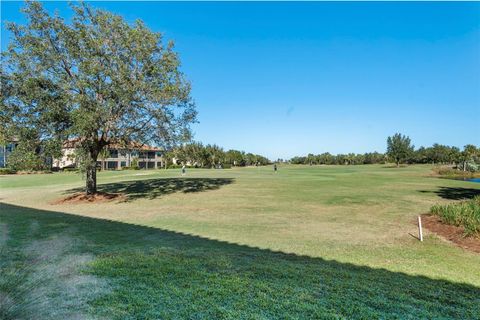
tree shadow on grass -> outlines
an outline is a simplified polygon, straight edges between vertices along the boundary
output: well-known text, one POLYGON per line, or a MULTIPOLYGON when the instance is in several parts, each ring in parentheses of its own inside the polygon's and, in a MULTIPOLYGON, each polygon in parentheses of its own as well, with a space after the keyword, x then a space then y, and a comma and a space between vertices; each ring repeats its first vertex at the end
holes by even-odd
MULTIPOLYGON (((152 199, 176 192, 191 193, 214 190, 218 189, 222 186, 230 184, 234 182, 234 179, 230 178, 157 178, 141 180, 116 182, 117 183, 100 184, 96 187, 98 191, 104 193, 117 193, 125 195, 125 201, 130 201, 142 198, 152 199)), ((67 191, 67 193, 83 191, 85 189, 80 188, 76 188, 67 191)))
POLYGON ((418 192, 425 193, 435 193, 440 197, 445 199, 454 200, 466 200, 474 198, 476 196, 480 196, 480 189, 469 188, 455 187, 441 187, 437 190, 432 191, 430 190, 421 190, 418 192))
MULTIPOLYGON (((110 283, 112 290, 104 295, 93 300, 84 308, 98 316, 114 319, 135 318, 165 318, 230 319, 263 317, 273 319, 314 319, 337 318, 360 319, 417 319, 424 318, 479 319, 480 288, 474 286, 334 261, 256 248, 173 231, 63 213, 33 209, 0 203, 0 221, 8 226, 10 238, 5 267, 7 275, 12 273, 22 256, 15 252, 17 247, 39 239, 67 233, 80 244, 86 244, 75 248, 76 252, 94 257, 93 262, 85 272, 110 283), (36 232, 27 231, 31 223, 36 223, 36 232), (16 259, 16 263, 9 264, 8 259, 16 259)), ((14 292, 6 298, 0 285, 0 299, 30 299, 14 292)), ((35 306, 35 301, 12 301, 24 303, 35 306)), ((63 292, 48 292, 55 296, 61 296, 63 292)), ((56 307, 43 304, 38 308, 56 307)))

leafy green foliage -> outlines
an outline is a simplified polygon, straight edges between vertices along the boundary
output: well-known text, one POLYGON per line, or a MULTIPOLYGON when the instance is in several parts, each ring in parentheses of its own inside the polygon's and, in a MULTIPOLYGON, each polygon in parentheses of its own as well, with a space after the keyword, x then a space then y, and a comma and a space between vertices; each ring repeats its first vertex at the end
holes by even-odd
POLYGON ((39 171, 49 169, 48 165, 51 158, 52 150, 48 149, 49 145, 48 143, 42 144, 38 142, 35 138, 27 135, 22 135, 23 139, 21 139, 19 143, 16 143, 12 152, 8 155, 7 166, 16 171, 39 171))
POLYGON ((11 23, 6 26, 14 35, 2 59, 1 81, 2 87, 0 118, 5 121, 2 135, 14 136, 25 129, 34 130, 39 141, 54 141, 59 145, 67 138, 75 138, 82 165, 87 173, 87 193, 94 193, 96 189, 96 161, 101 151, 112 143, 127 144, 133 141, 139 143, 172 145, 190 138, 189 124, 196 120, 195 106, 190 96, 190 85, 180 70, 180 61, 172 42, 165 43, 160 33, 151 32, 139 19, 132 26, 121 17, 106 11, 95 9, 84 3, 71 5, 74 13, 70 24, 58 15, 50 16, 39 2, 27 2, 24 11, 28 22, 25 26, 11 23))
POLYGON ((440 217, 444 223, 464 227, 464 232, 466 236, 480 236, 480 196, 478 196, 473 199, 457 203, 453 203, 445 205, 436 205, 431 208, 430 212, 440 217))
POLYGON ((474 173, 472 172, 476 172, 480 171, 480 165, 474 162, 465 162, 465 170, 474 173))
POLYGON ((236 166, 257 165, 266 165, 271 162, 266 157, 249 153, 245 154, 243 151, 231 150, 225 152, 224 149, 217 145, 204 145, 200 142, 193 142, 171 150, 167 158, 176 159, 178 163, 188 163, 194 166, 208 168, 220 166, 224 167, 225 164, 236 166))
POLYGON ((234 166, 245 166, 247 161, 246 157, 245 156, 245 152, 240 151, 236 150, 228 150, 225 154, 225 156, 226 162, 234 166))
POLYGON ((387 155, 398 165, 403 162, 407 160, 413 153, 414 147, 411 143, 410 138, 399 133, 392 136, 387 138, 387 155))
POLYGON ((0 175, 7 174, 15 174, 16 172, 17 171, 11 168, 0 168, 0 175))
POLYGON ((140 169, 139 164, 138 158, 137 157, 133 157, 130 164, 130 168, 135 170, 139 170, 140 169))
POLYGON ((10 154, 8 164, 9 168, 15 171, 39 171, 45 169, 43 159, 34 152, 20 147, 21 148, 17 148, 10 154))
POLYGON ((352 154, 354 153, 333 155, 327 152, 328 153, 317 154, 319 155, 310 154, 306 156, 295 157, 290 160, 291 163, 296 164, 303 164, 318 165, 322 164, 331 165, 347 165, 368 164, 372 164, 385 163, 386 159, 385 155, 381 153, 375 152, 368 153, 362 154, 352 154))

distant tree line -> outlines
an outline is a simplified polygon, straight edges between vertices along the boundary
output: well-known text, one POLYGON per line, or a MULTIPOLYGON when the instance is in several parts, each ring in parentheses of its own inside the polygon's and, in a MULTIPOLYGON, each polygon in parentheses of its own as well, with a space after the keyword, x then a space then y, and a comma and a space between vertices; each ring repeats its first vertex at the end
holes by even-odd
POLYGON ((334 155, 327 152, 320 154, 309 154, 306 156, 298 156, 291 158, 290 162, 293 164, 304 164, 315 165, 319 164, 332 165, 349 165, 368 164, 383 163, 387 160, 385 154, 380 153, 376 152, 361 154, 350 153, 346 154, 340 154, 334 155))
POLYGON ((250 153, 245 153, 244 151, 232 150, 225 151, 222 147, 214 144, 210 144, 204 145, 200 142, 192 142, 173 149, 166 153, 165 156, 168 160, 175 160, 176 163, 181 163, 193 166, 206 168, 217 167, 242 166, 266 165, 271 163, 269 159, 261 155, 250 153))
POLYGON ((430 147, 421 147, 417 149, 412 145, 409 137, 400 134, 395 134, 387 139, 387 153, 372 152, 361 154, 350 153, 333 155, 327 152, 320 154, 309 154, 305 156, 297 156, 290 159, 290 163, 295 164, 301 164, 316 165, 320 164, 327 165, 347 165, 370 164, 376 164, 394 162, 397 166, 403 163, 408 164, 424 164, 428 163, 435 164, 455 165, 459 169, 465 171, 476 171, 480 162, 480 148, 470 144, 465 146, 462 150, 457 147, 438 144, 437 143, 430 147))

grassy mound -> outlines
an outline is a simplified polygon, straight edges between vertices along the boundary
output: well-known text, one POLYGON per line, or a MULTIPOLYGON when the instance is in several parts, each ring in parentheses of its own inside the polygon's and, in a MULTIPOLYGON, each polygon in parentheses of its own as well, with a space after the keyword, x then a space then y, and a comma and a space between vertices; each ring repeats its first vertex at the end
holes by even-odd
POLYGON ((480 236, 480 196, 477 196, 473 199, 445 205, 436 205, 431 208, 431 213, 440 217, 444 223, 463 227, 466 236, 480 236))

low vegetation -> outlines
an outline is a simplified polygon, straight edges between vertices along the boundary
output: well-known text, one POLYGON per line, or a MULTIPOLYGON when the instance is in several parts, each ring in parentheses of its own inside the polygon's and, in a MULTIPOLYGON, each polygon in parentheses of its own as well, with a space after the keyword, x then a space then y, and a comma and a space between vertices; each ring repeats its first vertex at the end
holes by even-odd
POLYGON ((11 168, 0 168, 0 175, 11 174, 15 174, 16 172, 17 171, 11 168))
POLYGON ((463 227, 465 235, 479 237, 480 235, 480 196, 476 196, 474 199, 443 205, 436 205, 431 208, 431 213, 440 217, 443 222, 447 224, 463 227))
POLYGON ((461 179, 471 179, 475 178, 480 177, 480 172, 465 171, 459 170, 456 169, 450 166, 438 166, 433 168, 433 170, 434 174, 442 177, 456 179, 456 178, 461 179))

